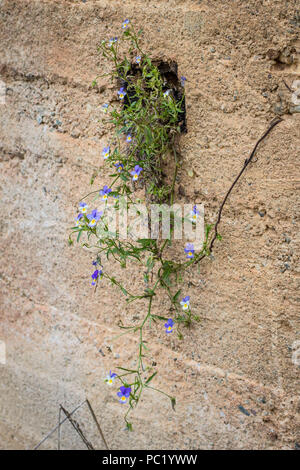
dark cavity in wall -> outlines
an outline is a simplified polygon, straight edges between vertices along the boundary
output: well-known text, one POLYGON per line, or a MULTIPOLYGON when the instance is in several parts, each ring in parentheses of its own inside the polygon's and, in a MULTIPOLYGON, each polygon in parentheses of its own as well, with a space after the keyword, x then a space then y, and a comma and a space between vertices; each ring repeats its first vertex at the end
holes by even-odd
MULTIPOLYGON (((163 90, 164 92, 169 90, 178 104, 182 99, 181 113, 180 111, 179 115, 178 123, 180 128, 181 133, 187 133, 186 114, 186 108, 185 97, 182 101, 183 94, 183 89, 180 78, 178 76, 178 68, 177 63, 173 61, 167 62, 160 60, 152 60, 152 62, 158 69, 162 77, 164 83, 163 90)), ((134 92, 128 88, 128 82, 121 79, 121 84, 129 94, 125 96, 124 103, 125 106, 129 105, 129 100, 132 100, 134 97, 134 92)), ((139 66, 136 64, 132 64, 130 72, 130 75, 135 76, 139 74, 139 66)))

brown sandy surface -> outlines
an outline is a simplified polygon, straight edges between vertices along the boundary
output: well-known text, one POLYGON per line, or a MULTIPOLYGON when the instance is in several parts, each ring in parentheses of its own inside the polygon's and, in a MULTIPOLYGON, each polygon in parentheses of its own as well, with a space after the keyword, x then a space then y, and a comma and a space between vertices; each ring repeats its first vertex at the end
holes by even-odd
MULTIPOLYGON (((132 1, 2 0, 0 4, 0 79, 6 84, 6 104, 0 106, 1 202, 1 315, 0 338, 6 342, 7 364, 0 366, 0 441, 2 449, 30 449, 57 423, 59 402, 70 410, 88 396, 100 421, 110 447, 114 449, 292 449, 300 445, 299 426, 299 366, 293 361, 300 343, 297 283, 299 276, 299 239, 297 183, 299 179, 300 109, 292 105, 289 86, 300 77, 299 32, 300 18, 298 1, 266 0, 232 1, 136 0, 132 1), (213 258, 187 274, 185 280, 187 294, 191 296, 193 311, 203 319, 185 333, 184 341, 166 335, 160 325, 146 335, 151 342, 151 359, 157 363, 155 385, 176 396, 177 406, 174 414, 168 400, 148 391, 132 417, 135 432, 124 432, 123 410, 113 391, 102 383, 108 369, 135 364, 136 341, 127 335, 112 343, 111 338, 118 333, 117 321, 138 323, 146 306, 143 302, 126 306, 123 295, 106 283, 93 295, 90 285, 92 255, 78 246, 67 247, 67 230, 75 214, 78 199, 89 190, 90 175, 102 160, 101 149, 109 140, 110 134, 100 121, 100 106, 106 102, 115 103, 115 87, 103 78, 95 90, 90 85, 95 76, 106 71, 108 64, 97 54, 96 45, 99 40, 120 34, 120 24, 127 17, 144 30, 143 46, 154 58, 177 61, 180 75, 187 76, 187 133, 180 138, 182 161, 179 177, 183 190, 177 197, 182 202, 204 202, 207 222, 214 222, 221 199, 261 134, 277 114, 285 119, 265 141, 229 200, 220 227, 223 240, 216 245, 213 258)), ((141 270, 133 263, 125 273, 113 265, 106 266, 123 280, 124 284, 138 291, 143 287, 141 270)), ((96 447, 104 448, 86 409, 81 409, 76 418, 96 447)), ((62 427, 62 448, 76 449, 84 447, 70 425, 62 427)), ((167 316, 169 302, 163 296, 155 301, 155 311, 167 316)), ((56 440, 48 439, 43 448, 55 448, 56 440)), ((105 169, 99 184, 107 181, 105 169)))

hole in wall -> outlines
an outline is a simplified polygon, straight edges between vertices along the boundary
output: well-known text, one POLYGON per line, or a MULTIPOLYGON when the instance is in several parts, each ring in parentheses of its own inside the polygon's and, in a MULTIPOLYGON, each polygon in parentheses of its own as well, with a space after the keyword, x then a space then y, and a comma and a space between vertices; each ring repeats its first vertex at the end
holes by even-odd
MULTIPOLYGON (((177 122, 180 134, 187 133, 186 112, 186 106, 184 94, 184 88, 181 83, 181 79, 178 75, 178 67, 176 62, 172 61, 165 61, 157 59, 152 59, 152 64, 157 67, 162 79, 163 84, 162 91, 167 92, 172 95, 176 103, 180 106, 181 110, 178 114, 178 118, 177 122)), ((170 193, 173 182, 174 170, 175 172, 174 162, 167 159, 161 159, 161 155, 157 155, 157 165, 153 165, 152 171, 146 183, 146 188, 147 200, 156 203, 168 202, 170 193)), ((119 77, 118 85, 124 88, 126 92, 123 102, 124 108, 129 107, 130 103, 134 102, 136 98, 135 89, 130 85, 137 81, 142 77, 141 72, 141 67, 137 64, 132 64, 125 80, 119 77)), ((128 127, 127 131, 132 131, 128 127)), ((122 75, 122 69, 119 74, 122 75)), ((151 92, 149 87, 149 93, 151 92)))
MULTIPOLYGON (((170 90, 173 96, 177 103, 181 102, 184 92, 181 82, 180 77, 178 77, 178 66, 176 62, 172 61, 167 62, 160 60, 152 60, 153 65, 157 67, 162 77, 164 83, 163 90, 164 92, 170 90)), ((186 107, 185 98, 183 98, 182 105, 182 110, 179 114, 178 124, 179 124, 181 134, 187 132, 186 113, 186 107)), ((122 87, 124 87, 127 93, 124 100, 124 106, 129 106, 129 100, 131 100, 134 98, 134 92, 128 88, 128 82, 124 80, 120 81, 122 87)), ((139 75, 140 71, 140 67, 136 64, 132 64, 131 69, 129 75, 135 77, 139 75)))

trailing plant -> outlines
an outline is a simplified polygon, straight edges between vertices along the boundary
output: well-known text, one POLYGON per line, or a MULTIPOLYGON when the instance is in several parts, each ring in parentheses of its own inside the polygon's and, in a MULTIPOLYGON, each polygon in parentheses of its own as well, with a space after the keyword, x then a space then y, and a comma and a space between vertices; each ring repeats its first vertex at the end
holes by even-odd
MULTIPOLYGON (((125 211, 134 210, 139 214, 140 199, 134 196, 137 190, 144 188, 147 203, 153 202, 174 204, 175 184, 179 165, 177 143, 184 112, 184 87, 186 79, 182 76, 175 89, 169 86, 159 68, 142 49, 140 43, 141 30, 137 34, 127 19, 122 25, 122 37, 100 42, 99 49, 104 58, 110 60, 112 65, 110 72, 100 76, 110 76, 112 81, 118 85, 117 96, 120 104, 111 110, 109 104, 103 104, 102 109, 106 116, 106 124, 114 130, 114 138, 102 151, 102 156, 112 171, 109 184, 88 193, 79 203, 79 212, 69 238, 69 243, 73 244, 73 235, 79 243, 85 236, 83 246, 95 250, 94 269, 92 283, 96 290, 100 282, 109 281, 123 293, 128 303, 143 299, 146 303, 145 314, 138 325, 120 326, 124 334, 137 334, 138 346, 136 366, 131 368, 118 367, 118 373, 110 371, 105 380, 108 385, 113 385, 116 379, 121 384, 117 395, 121 403, 128 403, 128 408, 124 416, 128 430, 133 429, 128 414, 139 402, 144 390, 151 389, 167 396, 174 410, 176 398, 152 385, 156 375, 147 362, 148 346, 144 338, 145 328, 151 328, 152 323, 163 322, 166 334, 172 334, 176 328, 179 339, 183 338, 182 329, 201 319, 191 311, 190 298, 182 288, 178 288, 184 272, 211 254, 216 239, 221 239, 218 228, 224 205, 231 191, 255 153, 256 147, 226 195, 220 208, 218 219, 213 231, 211 225, 206 225, 203 247, 198 252, 190 242, 184 249, 186 259, 179 261, 167 258, 166 249, 174 243, 172 236, 176 221, 176 213, 171 220, 170 238, 163 240, 151 238, 121 239, 119 230, 112 231, 110 227, 111 209, 121 214, 125 211), (113 260, 125 269, 130 261, 137 261, 143 272, 145 287, 141 293, 131 292, 105 267, 105 260, 113 260), (161 289, 169 299, 172 319, 153 313, 153 300, 161 289), (171 183, 167 181, 162 168, 165 164, 172 170, 171 183), (128 57, 122 54, 121 42, 128 45, 128 57), (96 200, 102 204, 102 210, 92 209, 96 200)), ((199 213, 198 207, 194 206, 189 218, 191 224, 196 223, 199 213)), ((92 176, 91 185, 99 174, 100 170, 92 176)), ((268 130, 261 140, 265 137, 278 120, 268 130)), ((97 83, 98 76, 93 83, 97 83)))

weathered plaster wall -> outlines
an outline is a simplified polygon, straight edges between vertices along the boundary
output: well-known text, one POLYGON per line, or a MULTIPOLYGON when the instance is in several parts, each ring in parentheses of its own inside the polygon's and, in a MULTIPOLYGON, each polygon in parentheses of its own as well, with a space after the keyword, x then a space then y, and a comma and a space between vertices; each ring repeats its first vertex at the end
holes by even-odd
MULTIPOLYGON (((0 5, 0 78, 6 84, 6 103, 0 106, 1 204, 1 315, 0 338, 7 343, 7 364, 0 366, 0 442, 2 448, 31 448, 57 423, 59 402, 70 410, 88 396, 100 420, 110 448, 177 448, 181 449, 294 448, 299 442, 299 367, 292 360, 299 339, 299 311, 297 288, 299 276, 298 201, 297 192, 300 114, 291 108, 291 94, 285 86, 300 78, 297 1, 269 0, 230 1, 156 0, 131 1, 1 0, 0 5), (111 343, 119 320, 136 321, 142 316, 144 304, 127 307, 118 291, 106 285, 93 296, 90 287, 91 255, 78 247, 67 247, 67 230, 74 216, 78 199, 87 191, 92 170, 102 164, 101 149, 110 136, 99 120, 101 103, 116 101, 115 87, 103 78, 97 90, 89 86, 95 76, 104 72, 108 66, 95 50, 98 40, 119 34, 121 21, 127 17, 144 30, 144 47, 154 57, 178 61, 179 73, 186 75, 188 133, 180 141, 183 163, 178 177, 184 190, 178 196, 182 202, 203 201, 208 221, 214 221, 222 197, 258 138, 277 112, 285 119, 262 145, 257 156, 229 200, 221 226, 223 241, 217 245, 213 258, 185 277, 194 310, 203 320, 186 333, 184 342, 166 336, 160 328, 152 330, 152 356, 159 370, 156 383, 177 397, 176 413, 172 412, 168 402, 155 394, 148 393, 133 416, 134 433, 124 432, 121 408, 113 391, 104 386, 103 379, 108 369, 134 362, 136 343, 130 336, 111 343), (283 51, 288 46, 296 49, 276 62, 269 58, 283 51), (240 405, 250 412, 250 417, 240 411, 240 405), (187 176, 192 168, 195 176, 187 176)), ((96 447, 104 448, 86 410, 82 408, 77 418, 96 447)), ((62 448, 79 448, 83 446, 68 424, 62 430, 62 448)), ((133 265, 127 274, 117 272, 132 289, 141 289, 139 269, 133 265)), ((166 314, 169 302, 162 298, 156 301, 157 311, 166 314)), ((45 443, 44 448, 56 448, 55 438, 45 443)))

